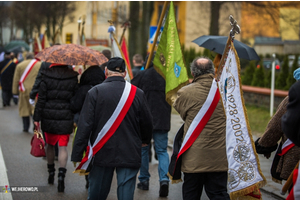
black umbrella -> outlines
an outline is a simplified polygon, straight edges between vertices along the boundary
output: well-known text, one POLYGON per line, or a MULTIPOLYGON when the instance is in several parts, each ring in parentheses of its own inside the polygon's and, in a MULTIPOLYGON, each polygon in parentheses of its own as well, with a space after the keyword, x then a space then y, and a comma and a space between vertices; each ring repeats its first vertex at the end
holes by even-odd
MULTIPOLYGON (((204 35, 192 41, 200 46, 208 49, 217 53, 222 54, 225 48, 227 41, 228 37, 226 36, 216 36, 208 35, 204 35)), ((239 57, 239 58, 243 58, 249 60, 260 60, 260 59, 255 50, 247 45, 239 41, 235 40, 234 41, 234 46, 236 50, 239 57)))

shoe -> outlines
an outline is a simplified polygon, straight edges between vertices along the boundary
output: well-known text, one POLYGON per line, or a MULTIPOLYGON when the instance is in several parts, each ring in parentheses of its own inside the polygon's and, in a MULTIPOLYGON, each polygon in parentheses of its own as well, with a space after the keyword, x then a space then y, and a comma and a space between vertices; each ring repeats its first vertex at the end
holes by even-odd
POLYGON ((85 175, 86 183, 85 187, 86 187, 87 190, 89 188, 89 184, 88 175, 85 175))
POLYGON ((23 129, 25 130, 22 131, 28 133, 28 130, 23 129))
POLYGON ((64 182, 65 175, 67 170, 64 168, 59 168, 58 179, 58 185, 57 189, 58 187, 58 192, 64 192, 65 187, 64 182))
POLYGON ((161 181, 160 184, 159 196, 162 197, 166 197, 168 196, 169 188, 169 182, 167 181, 161 181))
POLYGON ((54 184, 54 180, 55 172, 54 164, 48 164, 48 170, 49 174, 48 179, 48 184, 54 185, 52 184, 54 184))
POLYGON ((149 190, 149 180, 145 181, 144 181, 137 184, 137 188, 138 188, 142 190, 149 190))

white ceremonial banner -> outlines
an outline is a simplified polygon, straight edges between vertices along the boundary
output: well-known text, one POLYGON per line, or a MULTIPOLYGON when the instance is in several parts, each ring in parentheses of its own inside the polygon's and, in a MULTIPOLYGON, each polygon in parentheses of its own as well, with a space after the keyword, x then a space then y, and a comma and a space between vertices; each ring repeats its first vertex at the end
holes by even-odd
MULTIPOLYGON (((232 43, 228 55, 218 85, 226 116, 226 147, 228 162, 228 187, 230 194, 232 200, 256 191, 266 183, 266 180, 261 171, 259 161, 255 148, 247 116, 244 105, 243 95, 241 89, 241 84, 239 74, 239 59, 232 43)), ((243 199, 256 199, 252 197, 248 196, 243 199)))

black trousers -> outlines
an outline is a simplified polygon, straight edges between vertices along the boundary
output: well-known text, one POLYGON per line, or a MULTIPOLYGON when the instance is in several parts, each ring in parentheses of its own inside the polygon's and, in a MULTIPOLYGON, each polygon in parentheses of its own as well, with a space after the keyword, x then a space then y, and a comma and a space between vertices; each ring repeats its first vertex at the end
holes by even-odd
POLYGON ((204 188, 206 193, 210 200, 230 200, 230 198, 227 192, 227 172, 209 172, 205 173, 184 173, 184 182, 182 187, 183 199, 186 200, 200 200, 202 194, 203 186, 204 188))
POLYGON ((28 132, 30 125, 30 117, 28 116, 26 117, 22 117, 23 123, 23 131, 24 131, 28 132))
POLYGON ((11 90, 3 90, 2 88, 2 96, 3 106, 10 106, 10 102, 12 98, 13 97, 12 92, 11 90))

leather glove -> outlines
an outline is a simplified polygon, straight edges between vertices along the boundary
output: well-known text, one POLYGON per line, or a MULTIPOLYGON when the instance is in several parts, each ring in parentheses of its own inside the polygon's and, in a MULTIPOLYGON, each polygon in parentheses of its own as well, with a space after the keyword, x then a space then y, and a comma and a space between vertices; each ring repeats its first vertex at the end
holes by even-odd
POLYGON ((13 95, 13 98, 18 99, 20 97, 17 95, 13 95))

